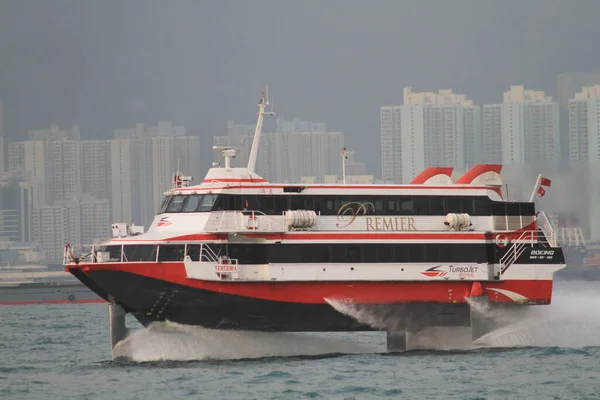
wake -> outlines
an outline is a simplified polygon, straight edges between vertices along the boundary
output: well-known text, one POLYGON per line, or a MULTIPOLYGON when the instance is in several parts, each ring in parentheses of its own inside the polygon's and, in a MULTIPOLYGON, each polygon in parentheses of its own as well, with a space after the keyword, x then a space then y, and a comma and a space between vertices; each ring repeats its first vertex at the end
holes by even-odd
MULTIPOLYGON (((476 302, 471 303, 473 312, 493 321, 494 329, 471 343, 469 328, 455 327, 430 327, 409 336, 409 349, 462 349, 528 347, 577 347, 600 346, 600 282, 570 281, 555 281, 552 305, 540 306, 497 308, 482 305, 476 302)), ((364 307, 326 299, 331 306, 340 312, 377 329, 394 331, 396 326, 402 326, 402 315, 390 315, 385 307, 364 307)))
POLYGON ((551 305, 527 307, 523 309, 502 310, 491 316, 500 323, 501 327, 487 334, 475 341, 475 346, 490 347, 519 347, 523 346, 546 347, 577 347, 600 346, 600 282, 565 281, 555 281, 555 288, 551 305))
MULTIPOLYGON (((576 348, 600 345, 600 282, 556 281, 552 305, 496 309, 473 304, 475 313, 480 313, 493 320, 497 328, 471 343, 468 328, 449 327, 432 327, 411 336, 409 349, 468 350, 488 348, 543 347, 559 347, 576 348)), ((345 333, 274 333, 243 331, 221 331, 166 322, 152 324, 146 329, 138 329, 113 349, 113 358, 142 362, 169 360, 180 361, 203 360, 230 360, 275 357, 311 356, 341 354, 380 353, 383 337, 378 341, 356 342, 357 335, 345 333)), ((400 316, 387 314, 384 308, 371 307, 364 309, 351 304, 327 300, 337 311, 352 317, 379 330, 392 330, 398 325, 400 316)))
POLYGON ((377 351, 371 346, 354 342, 346 335, 333 334, 338 338, 326 337, 322 335, 299 333, 274 333, 243 331, 229 331, 215 330, 169 322, 151 324, 148 328, 136 330, 126 339, 118 343, 113 350, 113 358, 141 362, 161 361, 166 360, 181 361, 204 360, 230 360, 275 357, 310 356, 337 354, 373 353, 377 351))

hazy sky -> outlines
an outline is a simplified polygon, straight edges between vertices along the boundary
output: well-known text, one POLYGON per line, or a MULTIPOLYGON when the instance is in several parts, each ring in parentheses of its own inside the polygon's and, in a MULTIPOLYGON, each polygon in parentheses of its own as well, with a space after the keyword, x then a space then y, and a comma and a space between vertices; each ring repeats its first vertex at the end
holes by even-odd
POLYGON ((263 86, 268 83, 278 114, 287 118, 297 116, 309 120, 327 122, 329 130, 345 131, 347 146, 358 150, 358 158, 368 162, 371 172, 379 173, 379 106, 401 104, 403 86, 411 86, 416 91, 450 88, 465 93, 479 103, 499 102, 510 84, 522 84, 555 95, 556 75, 565 71, 600 71, 600 1, 505 0, 371 1, 361 0, 279 1, 129 0, 0 0, 0 99, 5 105, 6 132, 9 140, 25 139, 29 130, 44 128, 55 122, 63 126, 80 123, 84 138, 111 138, 115 128, 131 127, 137 122, 154 125, 158 120, 170 120, 201 136, 207 146, 212 145, 212 135, 223 134, 227 118, 242 123, 254 123, 257 99, 263 86))

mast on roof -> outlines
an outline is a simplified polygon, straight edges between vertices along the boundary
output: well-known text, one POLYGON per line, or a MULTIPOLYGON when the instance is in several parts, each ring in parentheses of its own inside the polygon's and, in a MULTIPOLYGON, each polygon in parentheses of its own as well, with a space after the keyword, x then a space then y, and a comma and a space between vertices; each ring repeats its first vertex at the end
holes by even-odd
POLYGON ((255 131, 248 162, 248 167, 247 167, 250 172, 254 172, 258 153, 258 147, 259 145, 264 115, 272 115, 276 114, 272 111, 265 111, 265 106, 269 105, 268 94, 268 86, 265 86, 265 89, 259 101, 259 109, 255 131))

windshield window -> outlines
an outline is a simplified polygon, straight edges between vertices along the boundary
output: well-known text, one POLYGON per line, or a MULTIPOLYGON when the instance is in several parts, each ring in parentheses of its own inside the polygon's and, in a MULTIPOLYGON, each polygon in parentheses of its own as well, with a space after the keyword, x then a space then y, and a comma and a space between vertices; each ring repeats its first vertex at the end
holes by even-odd
POLYGON ((159 214, 160 214, 165 212, 170 200, 172 196, 165 196, 159 208, 158 213, 159 214))
POLYGON ((179 195, 175 195, 171 200, 166 210, 169 213, 180 212, 182 209, 187 196, 179 195))
POLYGON ((200 203, 201 198, 202 200, 202 195, 191 195, 186 197, 188 197, 188 198, 186 203, 182 211, 185 212, 192 212, 196 211, 197 208, 200 203))

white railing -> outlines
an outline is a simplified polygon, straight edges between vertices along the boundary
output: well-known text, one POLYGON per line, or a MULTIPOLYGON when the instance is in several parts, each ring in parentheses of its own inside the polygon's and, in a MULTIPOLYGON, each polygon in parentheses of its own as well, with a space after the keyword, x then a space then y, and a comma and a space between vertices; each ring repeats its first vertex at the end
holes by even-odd
POLYGON ((210 246, 203 244, 201 244, 200 257, 200 261, 211 262, 218 262, 220 257, 214 251, 210 246))
POLYGON ((581 228, 577 227, 561 227, 554 231, 557 238, 557 242, 563 246, 570 247, 577 247, 582 248, 586 247, 586 241, 581 228))
POLYGON ((558 247, 557 242, 550 237, 555 236, 553 230, 547 231, 540 227, 538 230, 532 230, 524 231, 518 239, 512 240, 509 248, 505 255, 500 259, 500 263, 506 268, 513 264, 521 256, 528 246, 532 246, 537 243, 550 247, 558 247))
MULTIPOLYGON (((124 250, 125 245, 116 245, 120 247, 118 256, 111 259, 103 259, 101 255, 109 253, 98 253, 99 245, 81 245, 79 244, 71 245, 70 244, 65 246, 63 254, 63 265, 86 263, 103 263, 107 262, 114 263, 129 263, 124 250)), ((219 263, 223 260, 233 260, 226 256, 223 256, 220 250, 217 254, 209 244, 201 243, 200 248, 199 259, 194 261, 214 263, 219 263)), ((158 251, 155 258, 152 261, 158 262, 158 252, 160 252, 160 246, 157 242, 156 246, 158 251)), ((188 252, 191 245, 185 245, 185 256, 188 257, 188 252)), ((136 260, 130 262, 148 262, 136 260)), ((235 263, 237 266, 237 259, 235 263)))
POLYGON ((537 228, 541 230, 548 244, 552 247, 559 247, 556 233, 553 229, 547 217, 543 211, 539 211, 536 216, 537 218, 537 228))
POLYGON ((222 233, 249 232, 288 232, 288 228, 283 215, 275 217, 267 215, 259 211, 247 211, 243 212, 237 211, 223 211, 219 212, 212 212, 207 221, 204 230, 208 232, 222 233))
POLYGON ((63 254, 63 265, 71 264, 88 263, 92 263, 96 262, 96 245, 87 245, 75 244, 73 245, 67 244, 64 249, 63 254))
POLYGON ((521 236, 517 239, 513 241, 505 255, 500 259, 500 263, 506 268, 513 264, 523 253, 528 245, 533 246, 535 238, 537 231, 529 230, 531 231, 524 231, 521 236))

